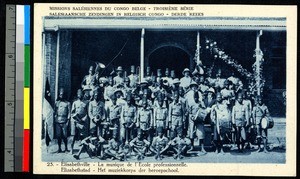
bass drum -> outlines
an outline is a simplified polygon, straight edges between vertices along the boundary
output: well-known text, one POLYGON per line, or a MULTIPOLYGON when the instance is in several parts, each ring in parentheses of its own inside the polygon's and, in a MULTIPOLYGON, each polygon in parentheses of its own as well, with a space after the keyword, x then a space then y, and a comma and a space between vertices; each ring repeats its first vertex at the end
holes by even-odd
POLYGON ((262 129, 269 129, 273 128, 274 124, 274 122, 272 118, 268 117, 264 117, 263 119, 262 117, 261 124, 262 129))

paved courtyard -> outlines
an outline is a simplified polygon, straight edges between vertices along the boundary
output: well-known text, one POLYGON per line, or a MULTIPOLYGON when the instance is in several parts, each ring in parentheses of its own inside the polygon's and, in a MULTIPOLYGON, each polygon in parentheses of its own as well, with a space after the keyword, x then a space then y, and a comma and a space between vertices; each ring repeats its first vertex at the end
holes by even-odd
MULTIPOLYGON (((196 163, 285 163, 286 157, 285 145, 286 143, 286 132, 285 119, 281 118, 274 118, 275 124, 273 128, 268 131, 268 143, 270 152, 266 154, 263 152, 257 153, 257 146, 252 146, 252 148, 247 150, 243 153, 238 153, 236 149, 231 149, 228 147, 225 151, 225 155, 220 154, 216 154, 208 148, 207 149, 208 153, 205 155, 197 156, 197 151, 190 151, 188 156, 183 159, 179 162, 196 163)), ((76 160, 70 153, 54 153, 57 151, 57 147, 56 140, 52 141, 47 153, 45 142, 43 139, 42 146, 42 160, 49 162, 59 162, 63 161, 68 162, 76 161, 87 162, 98 162, 102 161, 107 162, 114 162, 117 160, 106 159, 108 160, 100 160, 99 158, 95 158, 91 159, 86 153, 81 153, 80 160, 76 160)), ((175 162, 178 161, 172 158, 174 157, 165 157, 161 162, 175 162)), ((142 161, 146 162, 156 162, 153 156, 149 156, 142 161)), ((137 161, 136 157, 130 157, 127 161, 137 161)), ((79 148, 79 142, 76 142, 74 148, 77 149, 79 148)))

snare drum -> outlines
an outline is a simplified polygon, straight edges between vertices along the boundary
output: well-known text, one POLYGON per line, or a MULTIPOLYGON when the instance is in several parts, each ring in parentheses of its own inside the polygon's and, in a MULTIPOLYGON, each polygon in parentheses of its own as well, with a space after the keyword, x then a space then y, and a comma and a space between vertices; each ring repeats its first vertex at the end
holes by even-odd
POLYGON ((263 119, 262 117, 261 123, 261 127, 264 129, 270 129, 274 126, 274 122, 272 118, 268 117, 264 117, 263 119))

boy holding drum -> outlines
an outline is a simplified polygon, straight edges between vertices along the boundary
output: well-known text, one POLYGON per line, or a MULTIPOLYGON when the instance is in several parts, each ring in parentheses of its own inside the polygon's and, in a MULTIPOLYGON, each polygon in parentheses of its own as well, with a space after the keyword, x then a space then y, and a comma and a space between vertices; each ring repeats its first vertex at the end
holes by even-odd
POLYGON ((258 96, 256 100, 257 100, 252 112, 253 122, 255 124, 257 132, 257 137, 258 151, 256 152, 261 152, 261 142, 263 141, 264 148, 264 152, 267 153, 268 153, 267 148, 266 150, 267 142, 267 133, 268 125, 267 127, 263 127, 262 124, 262 119, 265 118, 270 119, 270 114, 268 108, 263 102, 261 96, 258 96))

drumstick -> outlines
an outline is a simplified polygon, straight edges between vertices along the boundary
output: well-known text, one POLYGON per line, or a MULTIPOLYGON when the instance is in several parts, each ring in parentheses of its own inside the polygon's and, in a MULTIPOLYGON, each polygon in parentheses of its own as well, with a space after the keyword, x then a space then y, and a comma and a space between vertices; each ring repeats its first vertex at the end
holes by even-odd
POLYGON ((217 133, 220 134, 219 122, 218 117, 216 112, 216 121, 217 133))

